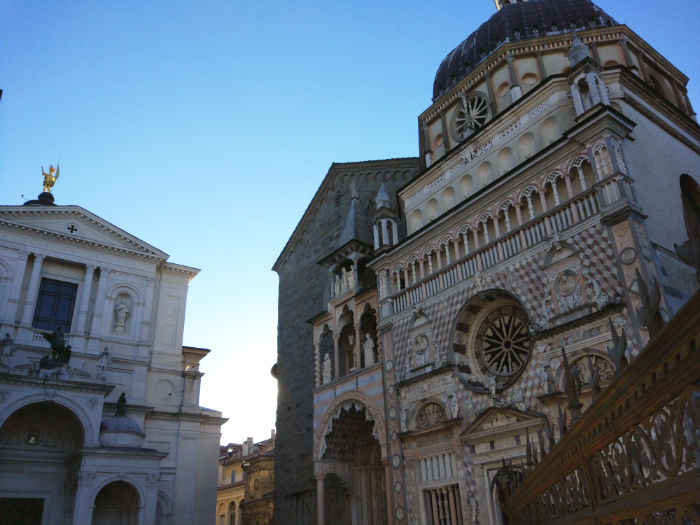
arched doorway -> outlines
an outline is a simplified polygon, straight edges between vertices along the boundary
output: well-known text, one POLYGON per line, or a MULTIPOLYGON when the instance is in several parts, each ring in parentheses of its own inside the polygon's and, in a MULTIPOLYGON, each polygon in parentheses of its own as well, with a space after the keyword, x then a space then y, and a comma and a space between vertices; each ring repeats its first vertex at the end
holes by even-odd
POLYGON ((0 515, 0 523, 62 523, 72 522, 76 483, 76 474, 80 467, 79 461, 74 460, 73 453, 83 446, 84 438, 83 428, 77 417, 68 409, 52 401, 28 404, 14 412, 0 428, 0 493, 3 499, 0 515))
POLYGON ((333 419, 331 431, 326 435, 326 449, 321 459, 330 467, 330 472, 325 481, 325 522, 340 525, 352 525, 359 524, 376 525, 386 522, 386 501, 384 471, 381 461, 381 451, 379 443, 375 436, 374 421, 359 403, 354 403, 341 409, 337 419, 333 419))
POLYGON ((95 498, 92 522, 93 525, 134 525, 138 524, 140 499, 137 490, 130 484, 123 481, 115 481, 104 486, 99 492, 95 498))

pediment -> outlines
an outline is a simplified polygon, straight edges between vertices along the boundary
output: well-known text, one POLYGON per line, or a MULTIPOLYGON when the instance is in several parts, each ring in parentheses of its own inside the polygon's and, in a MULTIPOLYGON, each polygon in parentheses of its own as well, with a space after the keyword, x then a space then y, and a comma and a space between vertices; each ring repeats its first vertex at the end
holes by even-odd
POLYGON ((492 432, 501 430, 508 427, 517 426, 522 423, 529 422, 541 422, 544 415, 533 411, 525 411, 512 407, 489 407, 481 412, 469 426, 462 432, 462 436, 477 435, 483 432, 492 432))
POLYGON ((108 249, 164 260, 168 258, 167 254, 84 209, 77 206, 28 207, 22 206, 0 206, 0 225, 5 228, 11 228, 53 237, 76 243, 98 246, 108 249))

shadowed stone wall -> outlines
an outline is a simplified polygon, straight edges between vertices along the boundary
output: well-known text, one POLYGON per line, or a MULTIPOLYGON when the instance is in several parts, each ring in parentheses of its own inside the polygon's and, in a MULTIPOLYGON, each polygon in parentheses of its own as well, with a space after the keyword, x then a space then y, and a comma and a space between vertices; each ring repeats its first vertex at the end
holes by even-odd
POLYGON ((312 453, 313 433, 314 348, 311 325, 306 322, 325 309, 330 295, 330 284, 327 269, 316 263, 334 250, 350 204, 350 180, 355 177, 361 203, 370 218, 375 211, 374 198, 383 180, 394 205, 396 191, 418 173, 418 158, 408 158, 354 163, 333 164, 273 269, 279 276, 278 331, 278 355, 277 368, 278 388, 276 456, 275 467, 275 524, 290 523, 309 524, 316 523, 316 500, 312 453))

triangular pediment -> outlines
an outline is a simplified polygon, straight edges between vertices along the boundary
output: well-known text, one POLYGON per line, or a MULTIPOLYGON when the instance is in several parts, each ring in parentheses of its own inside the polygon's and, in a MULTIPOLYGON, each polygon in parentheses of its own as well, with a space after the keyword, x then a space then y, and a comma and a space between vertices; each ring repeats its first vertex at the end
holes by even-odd
POLYGON ((5 228, 11 228, 41 235, 62 239, 69 242, 92 245, 110 250, 164 260, 168 258, 167 254, 84 209, 78 206, 0 206, 0 227, 5 228))
POLYGON ((545 415, 531 411, 525 411, 512 407, 489 407, 481 412, 475 419, 462 433, 463 436, 478 434, 485 432, 493 432, 503 428, 519 424, 528 421, 540 421, 545 415))

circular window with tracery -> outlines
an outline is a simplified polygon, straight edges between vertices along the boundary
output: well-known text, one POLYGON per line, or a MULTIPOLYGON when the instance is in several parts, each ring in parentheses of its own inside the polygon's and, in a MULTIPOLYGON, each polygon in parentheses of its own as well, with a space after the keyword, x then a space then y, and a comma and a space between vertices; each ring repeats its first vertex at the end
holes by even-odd
POLYGON ((530 345, 527 317, 521 309, 513 305, 506 305, 500 307, 488 314, 478 329, 475 340, 476 348, 476 356, 489 372, 497 376, 508 377, 519 374, 528 360, 530 345))
POLYGON ((453 118, 453 129, 456 136, 462 140, 470 135, 484 126, 489 116, 489 108, 486 99, 480 95, 475 94, 468 97, 463 94, 461 107, 455 111, 453 118))
POLYGON ((499 392, 513 384, 523 371, 528 362, 531 351, 528 316, 522 307, 512 298, 494 290, 485 294, 468 304, 459 316, 454 337, 455 360, 459 370, 475 390, 483 392, 491 391, 494 385, 499 392))

